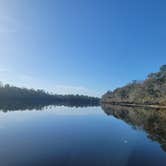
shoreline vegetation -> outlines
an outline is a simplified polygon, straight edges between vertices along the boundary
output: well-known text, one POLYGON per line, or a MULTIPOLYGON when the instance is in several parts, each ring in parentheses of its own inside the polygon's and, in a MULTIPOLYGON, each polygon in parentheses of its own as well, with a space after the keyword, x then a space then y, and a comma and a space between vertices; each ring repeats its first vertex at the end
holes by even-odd
POLYGON ((163 105, 152 105, 148 104, 150 105, 145 104, 141 104, 131 103, 127 103, 117 102, 119 103, 111 102, 103 102, 102 100, 102 105, 106 104, 114 106, 120 106, 133 107, 148 108, 157 108, 155 109, 159 108, 162 109, 166 109, 166 104, 165 106, 163 105))
POLYGON ((46 92, 45 91, 40 89, 38 90, 23 88, 12 86, 8 84, 2 85, 4 84, 0 83, 0 109, 9 110, 15 108, 15 109, 22 108, 28 108, 28 105, 33 108, 35 105, 41 107, 39 106, 50 105, 56 105, 61 106, 59 105, 75 107, 92 106, 98 106, 100 103, 100 98, 83 95, 64 95, 54 94, 46 92))
POLYGON ((134 107, 142 107, 161 108, 166 108, 166 65, 162 65, 164 66, 161 66, 159 72, 149 74, 147 78, 143 81, 139 81, 135 80, 131 83, 130 83, 123 87, 115 89, 114 91, 109 91, 105 94, 102 96, 101 103, 103 104, 105 103, 113 105, 129 106, 134 107))

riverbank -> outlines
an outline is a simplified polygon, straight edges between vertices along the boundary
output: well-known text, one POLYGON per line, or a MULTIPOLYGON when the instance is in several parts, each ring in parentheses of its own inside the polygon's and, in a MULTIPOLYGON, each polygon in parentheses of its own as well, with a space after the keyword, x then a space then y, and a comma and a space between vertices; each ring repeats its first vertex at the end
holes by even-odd
POLYGON ((141 104, 131 103, 127 103, 115 102, 117 103, 113 102, 101 102, 101 104, 106 104, 116 106, 124 106, 133 107, 137 107, 146 108, 144 107, 149 108, 153 108, 166 109, 166 106, 162 105, 155 105, 141 104))

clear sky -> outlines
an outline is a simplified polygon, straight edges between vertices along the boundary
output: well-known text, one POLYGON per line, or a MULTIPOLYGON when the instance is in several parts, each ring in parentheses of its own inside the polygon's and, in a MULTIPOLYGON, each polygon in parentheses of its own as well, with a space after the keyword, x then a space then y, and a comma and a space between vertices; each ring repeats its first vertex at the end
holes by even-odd
POLYGON ((61 93, 78 93, 99 96, 108 90, 112 90, 133 80, 141 80, 145 78, 148 73, 157 71, 161 65, 166 63, 166 0, 0 0, 0 80, 5 83, 9 83, 17 86, 21 86, 47 89, 54 92, 61 93))

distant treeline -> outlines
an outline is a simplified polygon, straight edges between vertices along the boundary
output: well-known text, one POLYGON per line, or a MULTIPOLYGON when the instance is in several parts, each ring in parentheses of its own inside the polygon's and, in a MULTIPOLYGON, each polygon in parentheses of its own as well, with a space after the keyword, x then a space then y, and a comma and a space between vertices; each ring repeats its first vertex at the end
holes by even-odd
POLYGON ((102 102, 106 103, 119 104, 121 103, 126 104, 134 104, 153 105, 166 105, 166 65, 161 66, 161 67, 159 72, 149 74, 147 78, 143 81, 137 81, 135 80, 127 85, 123 87, 115 89, 114 91, 108 91, 102 98, 102 102))
POLYGON ((29 104, 42 104, 50 105, 48 104, 65 105, 71 105, 82 106, 99 105, 100 101, 100 99, 96 97, 92 97, 83 95, 65 95, 51 94, 42 90, 38 90, 23 88, 12 86, 8 84, 2 85, 4 84, 0 83, 0 108, 4 103, 7 104, 7 103, 14 104, 22 103, 29 104))
POLYGON ((11 111, 20 111, 29 110, 27 111, 36 110, 41 111, 45 108, 52 106, 59 106, 76 107, 74 108, 81 107, 88 107, 99 106, 100 103, 99 102, 93 103, 85 102, 79 101, 81 102, 71 102, 65 101, 67 102, 60 102, 45 100, 47 101, 42 100, 42 102, 38 100, 39 101, 26 100, 28 101, 16 100, 2 100, 4 101, 0 101, 0 111, 6 112, 11 111))

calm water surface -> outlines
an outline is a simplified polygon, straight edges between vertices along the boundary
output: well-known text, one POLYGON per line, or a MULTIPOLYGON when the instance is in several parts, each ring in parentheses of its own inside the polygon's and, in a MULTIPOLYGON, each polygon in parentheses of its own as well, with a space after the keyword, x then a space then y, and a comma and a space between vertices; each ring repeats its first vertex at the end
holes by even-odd
POLYGON ((166 165, 165 138, 166 133, 164 133, 166 126, 166 120, 162 119, 161 125, 156 116, 154 112, 150 110, 139 111, 135 110, 119 108, 117 109, 105 106, 103 108, 97 107, 77 108, 49 106, 41 110, 32 110, 0 112, 0 166, 145 166, 164 166, 166 165), (148 127, 154 124, 154 128, 148 127))

